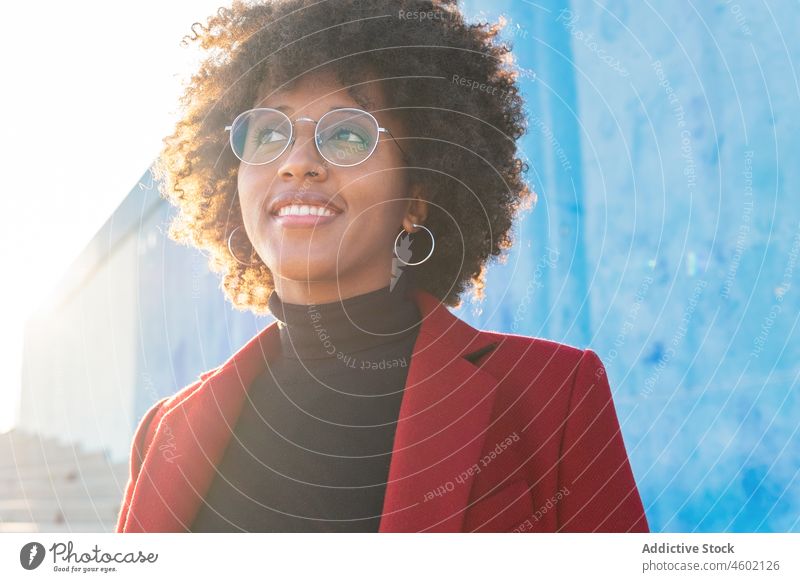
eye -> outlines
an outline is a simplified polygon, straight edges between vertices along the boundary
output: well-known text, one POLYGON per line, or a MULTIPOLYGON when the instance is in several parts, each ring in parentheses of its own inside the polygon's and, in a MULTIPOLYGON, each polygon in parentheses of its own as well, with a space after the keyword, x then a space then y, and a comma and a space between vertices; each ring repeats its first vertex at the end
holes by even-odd
POLYGON ((273 128, 266 127, 255 132, 254 139, 256 146, 266 145, 275 142, 288 140, 288 136, 273 128))
POLYGON ((358 144, 365 145, 368 141, 368 137, 367 137, 355 130, 344 127, 340 127, 335 130, 329 138, 331 140, 338 141, 353 142, 358 144))

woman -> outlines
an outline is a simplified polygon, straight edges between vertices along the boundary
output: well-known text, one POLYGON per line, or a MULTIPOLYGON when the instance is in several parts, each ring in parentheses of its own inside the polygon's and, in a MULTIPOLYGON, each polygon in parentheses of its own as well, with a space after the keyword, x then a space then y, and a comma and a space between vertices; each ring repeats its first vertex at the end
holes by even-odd
POLYGON ((594 352, 538 338, 476 330, 449 312, 470 283, 480 298, 487 261, 511 246, 509 234, 514 217, 532 195, 521 176, 528 168, 516 156, 516 141, 524 132, 524 116, 509 47, 494 41, 500 27, 465 24, 456 2, 272 0, 252 7, 238 2, 218 12, 193 37, 212 52, 186 90, 183 116, 158 162, 164 193, 180 209, 170 236, 208 251, 228 297, 238 307, 277 318, 225 362, 176 394, 159 401, 143 416, 132 442, 131 471, 117 525, 117 532, 164 531, 496 531, 647 531, 647 523, 624 446, 603 365, 594 352))

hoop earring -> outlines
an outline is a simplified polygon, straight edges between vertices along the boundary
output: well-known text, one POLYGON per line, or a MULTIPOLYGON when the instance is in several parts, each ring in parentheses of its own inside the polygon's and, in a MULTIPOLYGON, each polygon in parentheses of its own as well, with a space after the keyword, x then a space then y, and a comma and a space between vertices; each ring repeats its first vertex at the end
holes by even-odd
POLYGON ((237 226, 230 234, 227 240, 228 249, 231 255, 236 261, 245 266, 253 266, 257 264, 257 261, 248 263, 240 260, 235 254, 232 248, 231 244, 231 240, 234 234, 241 226, 237 226))
POLYGON ((421 261, 414 263, 409 263, 405 262, 402 258, 397 255, 397 243, 400 236, 404 234, 408 237, 412 233, 408 233, 404 230, 399 233, 396 238, 394 243, 394 247, 393 251, 396 258, 402 263, 409 266, 414 266, 419 265, 427 261, 431 256, 435 247, 435 239, 431 231, 425 226, 416 224, 412 224, 412 226, 417 227, 423 228, 428 232, 431 237, 432 245, 431 243, 431 248, 427 256, 421 261))

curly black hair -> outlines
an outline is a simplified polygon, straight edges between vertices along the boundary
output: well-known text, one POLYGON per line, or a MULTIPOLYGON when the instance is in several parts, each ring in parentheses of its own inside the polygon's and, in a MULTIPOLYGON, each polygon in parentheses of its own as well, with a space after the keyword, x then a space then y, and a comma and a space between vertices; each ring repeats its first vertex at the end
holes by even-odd
MULTIPOLYGON (((230 149, 224 126, 258 99, 265 86, 274 90, 315 71, 332 71, 357 102, 366 105, 358 84, 379 81, 384 87, 386 109, 401 117, 406 133, 401 145, 407 155, 409 184, 421 184, 429 210, 426 225, 435 235, 435 251, 429 260, 414 268, 413 281, 447 305, 458 307, 465 287, 472 282, 475 296, 482 299, 487 261, 512 246, 510 232, 516 212, 536 199, 523 178, 529 167, 517 155, 517 140, 527 131, 511 44, 497 39, 505 23, 466 23, 456 0, 267 0, 255 4, 236 0, 201 23, 194 23, 183 43, 196 42, 207 52, 181 95, 181 116, 153 168, 164 196, 179 209, 169 227, 170 239, 208 251, 210 269, 223 274, 221 287, 237 309, 265 315, 274 280, 269 269, 255 255, 247 236, 233 237, 233 251, 237 257, 255 256, 256 263, 247 267, 235 259, 228 247, 228 235, 243 222, 237 192, 238 160, 230 149)), ((428 255, 427 237, 417 237, 410 263, 428 255)))

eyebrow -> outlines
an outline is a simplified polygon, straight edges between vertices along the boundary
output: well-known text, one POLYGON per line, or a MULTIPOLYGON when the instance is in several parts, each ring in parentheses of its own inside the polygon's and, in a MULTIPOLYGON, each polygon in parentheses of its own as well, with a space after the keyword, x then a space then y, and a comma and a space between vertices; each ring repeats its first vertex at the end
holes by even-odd
MULTIPOLYGON (((271 106, 271 108, 279 110, 287 114, 291 114, 294 110, 293 108, 286 105, 278 105, 276 106, 271 106)), ((349 109, 356 108, 353 106, 334 106, 329 109, 329 111, 340 109, 349 109)), ((262 107, 270 107, 265 105, 262 107)))

